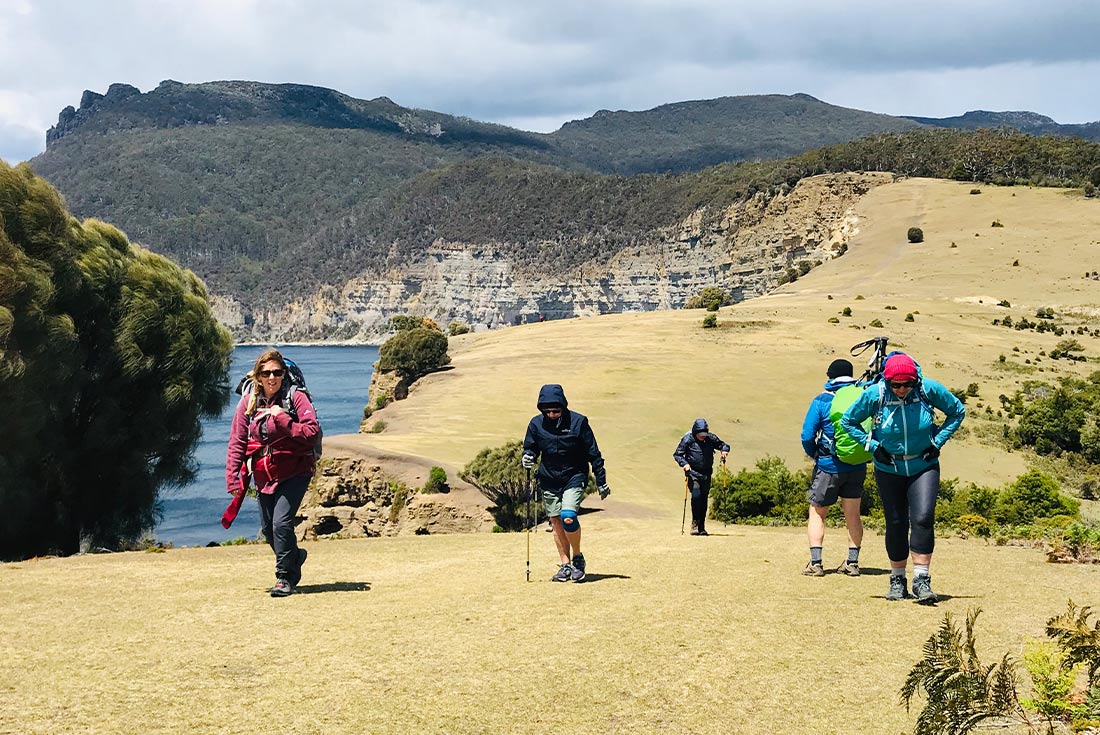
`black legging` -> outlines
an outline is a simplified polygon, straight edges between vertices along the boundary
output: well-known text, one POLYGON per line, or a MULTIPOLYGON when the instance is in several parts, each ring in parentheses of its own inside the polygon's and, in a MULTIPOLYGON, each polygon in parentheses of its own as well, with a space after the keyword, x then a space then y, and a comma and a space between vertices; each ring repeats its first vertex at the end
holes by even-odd
POLYGON ((934 533, 935 507, 940 481, 940 471, 937 463, 912 478, 876 470, 875 477, 884 512, 886 524, 885 541, 889 559, 894 562, 907 561, 910 551, 920 554, 932 554, 935 546, 934 533))
POLYGON ((711 482, 711 477, 704 477, 700 478, 691 478, 691 509, 693 522, 699 530, 704 528, 707 514, 709 493, 711 482))

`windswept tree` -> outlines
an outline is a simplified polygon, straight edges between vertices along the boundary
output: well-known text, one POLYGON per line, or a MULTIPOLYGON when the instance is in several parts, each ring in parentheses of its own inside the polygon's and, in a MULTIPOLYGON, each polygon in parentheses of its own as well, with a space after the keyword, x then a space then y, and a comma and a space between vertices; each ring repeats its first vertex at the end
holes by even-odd
POLYGON ((201 433, 200 417, 217 414, 224 407, 232 337, 213 317, 205 287, 194 274, 153 253, 129 243, 122 231, 93 219, 82 223, 69 215, 59 194, 25 165, 13 168, 0 161, 0 404, 5 407, 0 474, 0 558, 18 558, 49 553, 72 554, 86 545, 112 547, 140 536, 156 523, 160 490, 191 481, 195 468, 192 451, 201 433))

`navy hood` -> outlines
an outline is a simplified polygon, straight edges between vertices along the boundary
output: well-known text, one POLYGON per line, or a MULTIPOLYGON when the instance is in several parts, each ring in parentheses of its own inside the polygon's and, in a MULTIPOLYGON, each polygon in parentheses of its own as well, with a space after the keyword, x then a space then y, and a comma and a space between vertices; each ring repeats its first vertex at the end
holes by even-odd
POLYGON ((707 422, 704 418, 698 418, 694 421, 691 432, 694 435, 700 433, 709 433, 709 428, 707 422))
POLYGON ((545 384, 540 390, 537 403, 539 409, 553 405, 557 405, 567 409, 568 403, 561 385, 557 384, 545 384))

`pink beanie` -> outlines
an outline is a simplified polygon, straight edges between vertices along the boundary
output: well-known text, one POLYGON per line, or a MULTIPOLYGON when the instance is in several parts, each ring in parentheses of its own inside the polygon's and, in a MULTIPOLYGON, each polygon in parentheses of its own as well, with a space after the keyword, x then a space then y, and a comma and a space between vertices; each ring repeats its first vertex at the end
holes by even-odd
POLYGON ((889 381, 900 380, 915 380, 918 378, 916 365, 912 358, 904 354, 896 354, 888 359, 885 364, 883 372, 884 378, 889 381))

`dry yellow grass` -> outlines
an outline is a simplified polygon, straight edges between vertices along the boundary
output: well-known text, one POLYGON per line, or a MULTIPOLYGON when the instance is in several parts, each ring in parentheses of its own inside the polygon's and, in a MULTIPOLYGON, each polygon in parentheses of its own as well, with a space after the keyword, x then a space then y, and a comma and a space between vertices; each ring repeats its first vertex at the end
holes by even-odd
MULTIPOLYGON (((1098 315, 1100 284, 1080 277, 1097 259, 1100 206, 1052 190, 994 189, 969 197, 967 185, 913 179, 877 189, 860 203, 861 230, 847 254, 770 297, 721 310, 722 330, 700 330, 702 311, 636 314, 533 325, 452 340, 455 369, 422 382, 409 400, 384 409, 387 431, 357 441, 462 465, 481 448, 521 436, 541 383, 561 382, 575 408, 589 415, 607 459, 613 496, 583 518, 591 583, 551 585, 556 556, 548 533, 532 533, 533 583, 524 583, 525 539, 520 535, 434 536, 312 543, 301 594, 282 600, 269 599, 271 552, 258 546, 48 559, 0 566, 0 733, 897 733, 910 731, 913 719, 898 705, 897 688, 943 614, 981 605, 980 651, 991 660, 1005 650, 1017 651, 1068 599, 1096 606, 1100 569, 1046 565, 1040 552, 954 539, 941 540, 932 573, 944 600, 937 609, 886 601, 882 539, 869 533, 863 548, 864 577, 803 578, 804 531, 716 526, 710 539, 679 535, 683 482, 670 456, 678 437, 701 415, 732 445, 735 467, 772 452, 798 465, 800 420, 829 360, 881 330, 851 329, 879 317, 887 333, 950 387, 978 382, 984 402, 1010 391, 1022 373, 997 369, 997 356, 1019 346, 1032 359, 1058 338, 991 327, 999 299, 1011 300, 1013 317, 1047 305, 1098 315), (913 224, 924 227, 926 243, 908 246, 903 234, 913 224), (825 322, 846 305, 855 313, 837 326, 825 322)), ((970 439, 947 445, 944 473, 996 485, 1018 474, 1024 462, 970 439)), ((1095 368, 1042 360, 1040 378, 1095 368)), ((841 532, 828 531, 825 563, 839 563, 841 532)))

